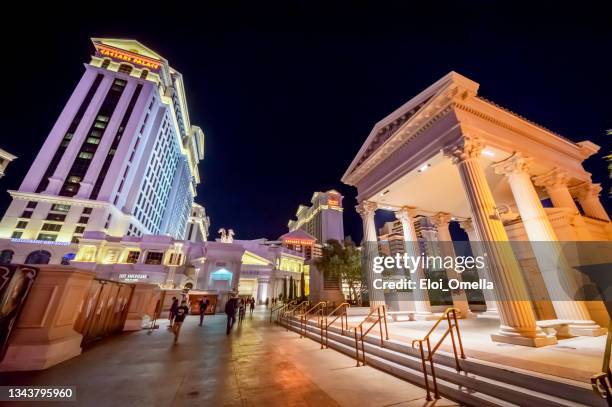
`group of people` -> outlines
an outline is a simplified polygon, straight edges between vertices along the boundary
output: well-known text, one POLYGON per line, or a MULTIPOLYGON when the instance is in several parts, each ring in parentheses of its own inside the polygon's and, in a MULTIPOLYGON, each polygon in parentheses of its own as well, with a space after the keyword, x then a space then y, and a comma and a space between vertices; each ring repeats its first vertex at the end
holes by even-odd
MULTIPOLYGON (((255 307, 255 300, 253 297, 241 298, 231 294, 225 306, 225 312, 227 316, 227 335, 229 335, 237 319, 240 324, 244 319, 248 308, 251 316, 255 307)), ((170 323, 168 327, 174 334, 174 343, 177 343, 182 325, 190 311, 187 300, 185 297, 180 301, 175 297, 173 297, 169 313, 169 317, 170 323)), ((210 301, 205 297, 198 302, 200 319, 199 326, 203 326, 204 317, 210 301)))
MULTIPOLYGON (((181 327, 186 317, 190 311, 186 298, 182 298, 179 305, 179 300, 175 297, 173 297, 169 313, 169 318, 170 322, 169 327, 175 336, 174 343, 177 343, 181 327)), ((199 326, 203 326, 204 317, 209 304, 208 298, 204 297, 199 302, 199 313, 200 319, 199 326)))
POLYGON ((227 327, 226 334, 229 335, 236 321, 236 316, 238 313, 238 320, 241 324, 246 314, 246 308, 249 307, 250 312, 251 316, 255 307, 255 300, 253 297, 247 298, 241 298, 231 295, 226 303, 225 308, 225 312, 227 316, 227 327))

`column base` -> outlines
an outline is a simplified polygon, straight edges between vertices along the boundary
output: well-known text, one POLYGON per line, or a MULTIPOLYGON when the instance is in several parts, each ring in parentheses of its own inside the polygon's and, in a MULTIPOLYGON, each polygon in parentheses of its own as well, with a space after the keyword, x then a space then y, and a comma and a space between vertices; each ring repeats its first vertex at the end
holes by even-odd
POLYGON ((589 336, 594 337, 603 335, 607 334, 607 329, 603 328, 598 325, 593 321, 568 321, 568 330, 570 335, 575 336, 589 336))
POLYGON ((497 334, 491 334, 491 339, 495 342, 505 343, 533 347, 540 347, 557 344, 557 340, 556 336, 546 333, 539 328, 534 331, 530 330, 522 332, 516 329, 509 327, 504 327, 502 326, 497 334))

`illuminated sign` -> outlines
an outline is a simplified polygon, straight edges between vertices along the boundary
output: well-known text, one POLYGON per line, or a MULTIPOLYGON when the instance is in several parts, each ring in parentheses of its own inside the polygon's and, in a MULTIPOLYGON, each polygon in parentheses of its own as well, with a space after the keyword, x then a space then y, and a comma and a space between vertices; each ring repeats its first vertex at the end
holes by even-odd
POLYGON ((160 68, 160 63, 152 59, 143 56, 112 48, 99 45, 98 50, 100 54, 111 58, 120 60, 128 62, 145 67, 156 70, 160 68))
POLYGON ((312 245, 314 244, 314 240, 310 240, 294 239, 287 239, 282 241, 287 244, 304 245, 312 245))
POLYGON ((119 274, 118 278, 127 282, 130 281, 137 281, 147 279, 149 278, 149 276, 144 274, 119 274))
POLYGON ((71 244, 70 242, 61 242, 51 241, 41 240, 27 239, 15 238, 11 238, 11 242, 24 243, 39 244, 50 245, 67 246, 71 244))

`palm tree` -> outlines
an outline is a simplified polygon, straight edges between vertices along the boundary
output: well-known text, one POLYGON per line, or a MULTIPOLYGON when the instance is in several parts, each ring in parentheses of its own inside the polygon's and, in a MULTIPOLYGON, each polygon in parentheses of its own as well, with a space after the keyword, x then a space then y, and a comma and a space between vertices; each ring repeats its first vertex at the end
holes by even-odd
POLYGON ((342 243, 336 240, 329 240, 322 250, 322 256, 316 263, 316 267, 323 272, 327 278, 336 278, 342 283, 348 284, 350 298, 354 301, 361 303, 363 289, 362 280, 362 270, 361 253, 359 249, 351 239, 352 238, 348 237, 342 243))

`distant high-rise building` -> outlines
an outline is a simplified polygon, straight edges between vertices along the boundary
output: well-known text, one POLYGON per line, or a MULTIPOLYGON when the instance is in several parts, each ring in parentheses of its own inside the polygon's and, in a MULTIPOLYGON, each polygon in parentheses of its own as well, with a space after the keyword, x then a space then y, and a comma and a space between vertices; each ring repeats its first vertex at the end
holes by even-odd
POLYGON ((343 196, 338 192, 334 190, 330 190, 326 192, 315 192, 311 199, 312 206, 308 207, 300 204, 296 213, 296 220, 289 220, 288 227, 290 232, 300 229, 308 233, 316 238, 318 243, 323 244, 332 238, 342 242, 344 238, 343 217, 343 209, 342 204, 343 196))
POLYGON ((191 212, 188 223, 185 239, 194 242, 202 242, 207 241, 209 234, 210 220, 205 211, 204 207, 196 203, 193 203, 191 212))
POLYGON ((204 154, 204 133, 190 122, 182 75, 170 66, 165 58, 135 40, 93 38, 96 53, 85 67, 85 71, 30 168, 18 191, 9 191, 13 199, 0 225, 0 237, 64 242, 77 241, 85 231, 101 232, 114 236, 154 234, 184 239, 197 186, 199 182, 198 164, 204 154))

